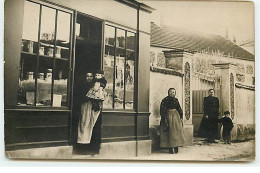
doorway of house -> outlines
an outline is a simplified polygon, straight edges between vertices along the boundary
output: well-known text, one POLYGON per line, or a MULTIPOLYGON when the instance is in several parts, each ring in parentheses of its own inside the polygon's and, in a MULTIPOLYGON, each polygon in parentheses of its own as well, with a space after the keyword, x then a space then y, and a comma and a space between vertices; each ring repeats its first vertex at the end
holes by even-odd
MULTIPOLYGON (((101 69, 102 43, 102 21, 93 18, 81 13, 77 13, 77 19, 75 29, 76 36, 75 51, 75 62, 73 94, 72 122, 71 133, 71 138, 72 144, 77 144, 77 138, 78 126, 79 118, 81 114, 81 105, 83 100, 85 96, 84 89, 84 83, 86 80, 86 73, 91 72, 95 73, 95 71, 101 69)), ((100 125, 101 127, 101 122, 100 125)))

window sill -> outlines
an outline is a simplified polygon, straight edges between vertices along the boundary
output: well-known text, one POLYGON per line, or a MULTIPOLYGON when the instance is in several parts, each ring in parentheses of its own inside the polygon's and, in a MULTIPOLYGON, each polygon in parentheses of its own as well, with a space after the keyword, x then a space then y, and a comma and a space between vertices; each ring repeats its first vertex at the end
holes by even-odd
POLYGON ((103 109, 102 112, 107 113, 134 113, 132 114, 138 113, 133 109, 129 110, 131 109, 127 110, 123 109, 103 109))
POLYGON ((18 106, 16 107, 12 107, 11 109, 11 107, 3 109, 6 111, 49 111, 51 112, 56 111, 56 112, 60 111, 65 112, 63 111, 68 112, 72 111, 67 107, 46 107, 48 106, 44 107, 43 106, 41 107, 25 106, 18 106))

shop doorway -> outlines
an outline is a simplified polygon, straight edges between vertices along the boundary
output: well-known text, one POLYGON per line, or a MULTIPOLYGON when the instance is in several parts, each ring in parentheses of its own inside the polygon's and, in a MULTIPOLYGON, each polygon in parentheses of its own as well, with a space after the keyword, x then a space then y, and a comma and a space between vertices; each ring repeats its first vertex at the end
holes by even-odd
POLYGON ((82 102, 85 96, 84 91, 84 83, 86 79, 85 77, 86 73, 90 71, 95 73, 95 71, 101 69, 102 45, 102 21, 93 18, 88 16, 81 13, 77 13, 77 17, 75 29, 76 36, 75 51, 75 64, 73 94, 73 99, 72 120, 72 124, 71 139, 74 144, 77 140, 77 132, 79 117, 81 112, 80 110, 82 102))

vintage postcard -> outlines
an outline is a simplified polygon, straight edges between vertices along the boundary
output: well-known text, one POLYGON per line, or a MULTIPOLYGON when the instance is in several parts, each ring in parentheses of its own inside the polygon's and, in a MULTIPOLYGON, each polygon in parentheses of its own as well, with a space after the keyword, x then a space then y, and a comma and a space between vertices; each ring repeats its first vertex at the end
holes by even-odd
POLYGON ((6 0, 4 6, 4 123, 5 156, 11 159, 68 159, 104 160, 211 161, 253 161, 255 157, 255 54, 254 1, 168 1, 128 0, 63 0, 6 0))

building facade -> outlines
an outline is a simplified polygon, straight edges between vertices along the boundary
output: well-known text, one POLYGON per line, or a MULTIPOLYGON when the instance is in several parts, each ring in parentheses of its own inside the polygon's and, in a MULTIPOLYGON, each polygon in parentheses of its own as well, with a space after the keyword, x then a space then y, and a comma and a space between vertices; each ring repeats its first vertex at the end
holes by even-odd
POLYGON ((11 150, 52 146, 71 145, 75 137, 74 133, 80 112, 77 102, 77 90, 87 71, 104 70, 107 83, 108 98, 104 101, 102 115, 101 140, 102 138, 101 151, 107 154, 124 154, 128 156, 147 154, 151 153, 151 141, 149 137, 149 88, 150 22, 149 16, 153 9, 146 5, 137 1, 120 0, 112 1, 54 0, 47 1, 35 0, 7 0, 5 4, 4 58, 5 62, 4 90, 5 108, 5 144, 6 150, 11 150), (130 148, 126 152, 125 147, 130 148))

